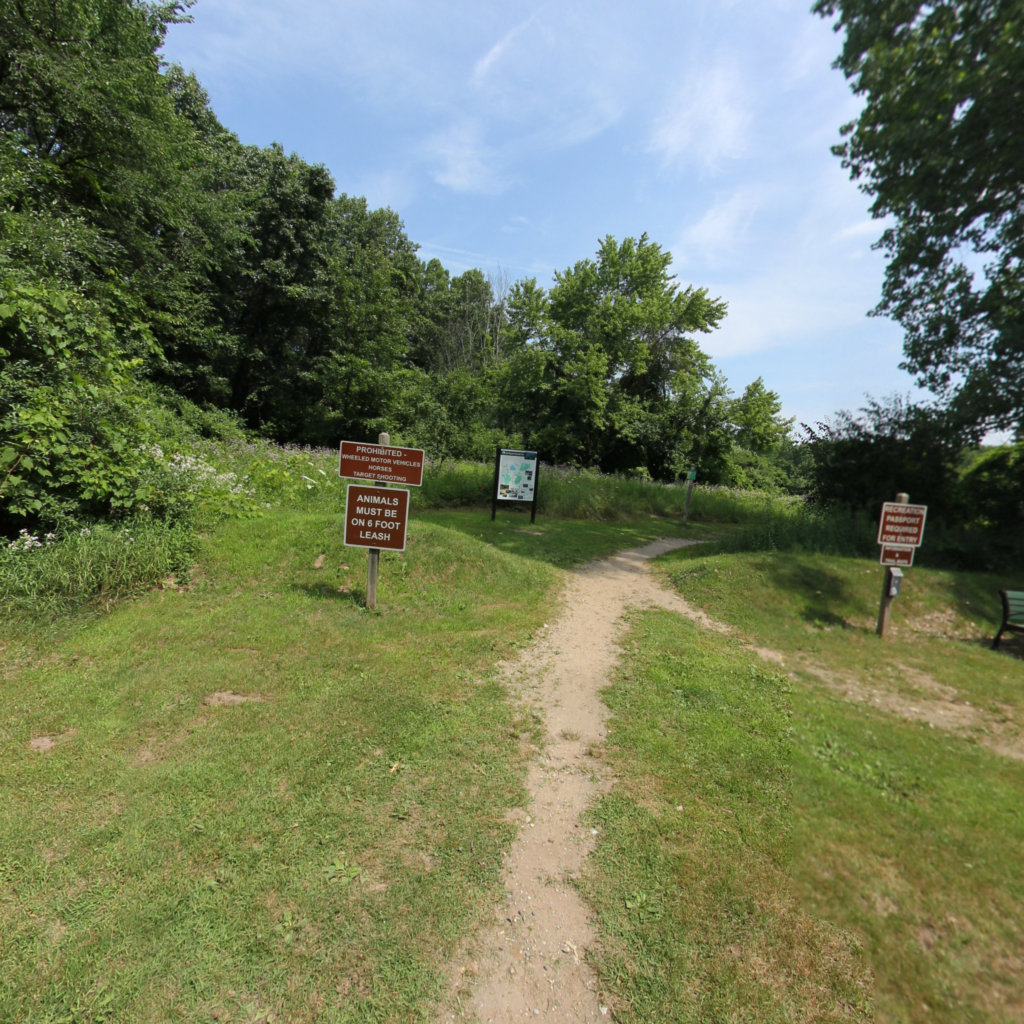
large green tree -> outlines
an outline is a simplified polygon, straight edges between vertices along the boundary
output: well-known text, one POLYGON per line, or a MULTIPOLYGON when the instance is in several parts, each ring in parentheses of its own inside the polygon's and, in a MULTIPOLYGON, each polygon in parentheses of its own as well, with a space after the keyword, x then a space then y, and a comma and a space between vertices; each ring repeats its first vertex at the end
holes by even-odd
POLYGON ((175 113, 174 103, 160 72, 159 50, 167 23, 182 17, 183 3, 153 4, 124 0, 0 0, 0 168, 4 183, 4 250, 13 261, 38 266, 46 275, 65 275, 78 280, 91 275, 100 283, 114 264, 132 292, 153 299, 166 280, 167 252, 177 244, 180 230, 188 224, 191 194, 189 169, 194 160, 192 127, 175 113))
POLYGON ((721 425, 724 446, 728 448, 727 411, 720 379, 693 335, 713 330, 725 315, 725 303, 694 287, 681 288, 670 271, 672 255, 645 236, 618 241, 609 236, 602 240, 596 254, 555 275, 555 283, 547 293, 530 280, 514 287, 507 303, 505 399, 509 421, 555 461, 603 468, 610 472, 641 472, 671 480, 685 463, 703 453, 710 462, 721 454, 710 440, 721 425))
POLYGON ((873 200, 872 215, 888 221, 879 243, 889 260, 878 313, 894 317, 905 329, 905 367, 950 404, 957 417, 977 427, 1020 427, 1024 416, 1024 134, 1020 127, 1024 98, 1024 7, 1019 0, 816 0, 814 12, 836 18, 836 29, 846 34, 837 64, 865 104, 859 117, 842 129, 846 140, 835 148, 853 177, 873 200))
POLYGON ((782 403, 779 395, 765 386, 763 378, 759 377, 744 389, 743 394, 732 401, 731 416, 737 442, 748 451, 758 454, 766 454, 782 445, 790 435, 795 419, 781 416, 782 403))

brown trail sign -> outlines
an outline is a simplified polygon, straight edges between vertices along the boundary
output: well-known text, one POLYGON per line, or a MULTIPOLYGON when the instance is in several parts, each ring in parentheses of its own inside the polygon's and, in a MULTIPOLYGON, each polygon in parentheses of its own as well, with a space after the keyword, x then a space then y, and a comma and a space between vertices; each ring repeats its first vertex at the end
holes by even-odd
POLYGON ((910 505, 908 494, 900 493, 896 501, 883 503, 877 541, 880 546, 880 563, 887 568, 883 581, 876 632, 881 638, 885 634, 888 624, 893 600, 898 595, 903 577, 901 567, 908 567, 913 564, 914 552, 922 544, 927 505, 910 505))
POLYGON ((348 484, 346 494, 344 545, 399 551, 405 550, 408 517, 409 491, 401 489, 378 488, 372 485, 348 484))
POLYGON ((914 555, 916 548, 882 544, 880 548, 880 564, 884 566, 891 566, 908 567, 913 565, 914 555))
POLYGON ((410 486, 421 486, 424 466, 424 451, 419 449, 397 447, 386 444, 378 444, 341 441, 338 476, 351 478, 373 480, 383 483, 410 486))
POLYGON ((368 547, 366 606, 373 611, 376 607, 380 552, 383 550, 405 551, 409 491, 387 489, 388 482, 421 487, 424 462, 424 450, 391 446, 388 432, 380 432, 377 444, 363 442, 341 441, 339 456, 339 476, 375 481, 376 486, 365 484, 349 484, 346 493, 344 545, 368 547))

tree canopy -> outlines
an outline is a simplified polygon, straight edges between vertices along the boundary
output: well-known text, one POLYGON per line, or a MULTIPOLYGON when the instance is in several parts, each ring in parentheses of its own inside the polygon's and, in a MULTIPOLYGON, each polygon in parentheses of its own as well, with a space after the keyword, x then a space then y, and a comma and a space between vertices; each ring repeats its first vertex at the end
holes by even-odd
POLYGON ((1024 417, 1024 134, 1020 129, 1020 112, 1024 105, 1024 6, 1017 0, 817 0, 813 11, 835 21, 846 38, 836 63, 865 102, 859 118, 842 128, 846 140, 834 150, 872 201, 872 215, 887 222, 878 244, 890 259, 877 312, 891 316, 905 328, 905 366, 947 403, 960 421, 973 424, 978 431, 989 427, 1020 428, 1024 417))
POLYGON ((340 191, 330 171, 280 147, 245 146, 220 122, 195 76, 160 59, 166 26, 185 18, 189 0, 0 0, 0 531, 153 511, 144 480, 170 409, 224 410, 247 428, 283 442, 334 446, 343 437, 372 439, 382 428, 438 458, 488 458, 497 444, 535 446, 548 461, 670 480, 693 465, 707 482, 740 479, 729 467, 734 444, 758 460, 787 430, 776 395, 757 381, 737 400, 697 341, 721 322, 727 306, 698 286, 681 286, 671 274, 672 255, 647 236, 601 239, 595 254, 556 274, 548 288, 531 279, 512 283, 471 268, 454 277, 436 260, 422 261, 397 214, 340 191))
POLYGON ((510 332, 514 337, 505 390, 512 420, 555 460, 580 465, 596 465, 609 472, 641 471, 661 479, 672 479, 714 432, 701 422, 715 409, 714 426, 727 434, 727 411, 712 400, 718 384, 715 369, 692 335, 713 330, 725 315, 726 304, 696 287, 680 288, 669 271, 673 257, 645 235, 618 241, 609 236, 602 240, 594 257, 555 274, 555 284, 546 292, 533 281, 516 286, 509 300, 510 332))

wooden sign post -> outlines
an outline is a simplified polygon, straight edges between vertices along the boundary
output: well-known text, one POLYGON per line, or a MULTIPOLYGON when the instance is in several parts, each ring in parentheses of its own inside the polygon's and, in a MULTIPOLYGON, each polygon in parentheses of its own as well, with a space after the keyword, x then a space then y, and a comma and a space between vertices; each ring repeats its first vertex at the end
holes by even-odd
POLYGON ((687 474, 687 487, 685 499, 684 511, 682 520, 683 524, 687 524, 692 490, 696 476, 696 467, 691 467, 687 474))
POLYGON ((927 505, 909 505, 909 496, 905 493, 899 493, 895 502, 884 502, 879 525, 878 540, 880 547, 880 563, 885 566, 876 632, 879 637, 883 637, 888 626, 893 600, 898 595, 903 577, 902 568, 912 566, 914 551, 922 544, 927 505))
POLYGON ((376 610, 380 554, 382 549, 401 551, 405 549, 409 499, 409 490, 387 488, 389 482, 420 486, 422 482, 424 451, 417 449, 391 447, 389 433, 381 432, 376 444, 341 441, 339 475, 373 481, 365 484, 349 484, 346 493, 344 545, 368 548, 366 607, 371 610, 376 610))

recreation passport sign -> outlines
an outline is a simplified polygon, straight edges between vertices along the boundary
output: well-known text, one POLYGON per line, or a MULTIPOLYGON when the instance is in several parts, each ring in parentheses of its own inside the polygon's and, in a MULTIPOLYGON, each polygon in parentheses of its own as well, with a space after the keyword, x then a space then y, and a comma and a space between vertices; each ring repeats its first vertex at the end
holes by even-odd
POLYGON ((882 507, 877 542, 880 547, 880 564, 890 566, 907 567, 913 564, 914 552, 922 543, 927 510, 927 505, 914 505, 895 502, 885 502, 882 507))

